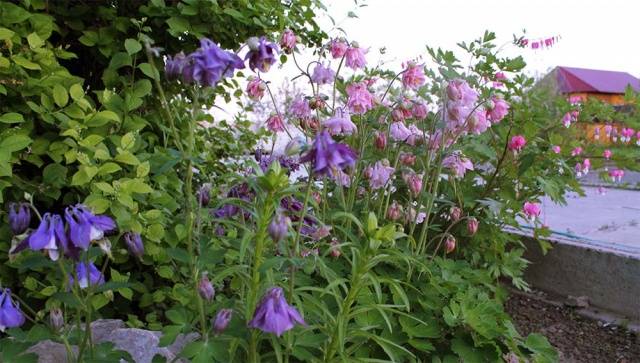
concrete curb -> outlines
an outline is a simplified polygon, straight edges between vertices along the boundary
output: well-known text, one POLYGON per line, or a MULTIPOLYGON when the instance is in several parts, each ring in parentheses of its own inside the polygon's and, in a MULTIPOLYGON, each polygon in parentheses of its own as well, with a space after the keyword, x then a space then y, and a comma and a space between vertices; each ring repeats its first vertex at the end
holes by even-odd
POLYGON ((552 244, 553 248, 544 256, 537 240, 522 231, 514 230, 516 234, 520 235, 527 249, 524 258, 531 262, 525 271, 525 280, 539 290, 559 296, 584 296, 588 298, 590 306, 625 317, 631 322, 640 322, 640 256, 637 252, 603 243, 593 243, 598 241, 582 241, 555 235, 545 239, 552 244))

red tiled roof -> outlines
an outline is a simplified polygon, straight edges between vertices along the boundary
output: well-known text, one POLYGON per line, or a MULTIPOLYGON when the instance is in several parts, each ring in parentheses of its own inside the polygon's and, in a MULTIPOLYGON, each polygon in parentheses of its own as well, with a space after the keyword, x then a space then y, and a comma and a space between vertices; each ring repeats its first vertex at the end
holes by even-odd
POLYGON ((640 80, 628 73, 624 72, 598 70, 558 66, 556 69, 556 78, 560 91, 564 93, 581 92, 614 93, 624 93, 628 84, 636 91, 640 91, 640 80))

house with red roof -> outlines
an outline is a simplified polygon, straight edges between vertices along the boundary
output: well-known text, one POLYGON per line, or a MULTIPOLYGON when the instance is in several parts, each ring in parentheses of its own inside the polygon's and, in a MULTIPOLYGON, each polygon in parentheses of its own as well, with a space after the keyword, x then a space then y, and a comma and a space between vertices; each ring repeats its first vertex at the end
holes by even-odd
POLYGON ((550 82, 555 85, 556 90, 560 93, 565 95, 569 98, 574 99, 579 98, 583 100, 592 97, 615 106, 620 106, 625 104, 624 95, 628 87, 636 91, 640 91, 640 79, 637 78, 626 72, 599 70, 580 68, 559 66, 554 69, 545 77, 545 81, 550 82))

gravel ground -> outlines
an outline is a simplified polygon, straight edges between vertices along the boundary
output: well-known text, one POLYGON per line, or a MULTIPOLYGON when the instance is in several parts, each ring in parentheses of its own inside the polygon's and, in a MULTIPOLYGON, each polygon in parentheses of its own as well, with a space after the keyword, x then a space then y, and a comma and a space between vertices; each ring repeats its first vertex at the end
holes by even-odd
POLYGON ((613 326, 607 326, 603 323, 582 317, 575 313, 573 308, 565 306, 558 306, 539 300, 516 294, 512 294, 506 305, 506 310, 512 316, 515 326, 522 335, 536 332, 545 335, 550 342, 559 352, 560 362, 575 363, 640 363, 640 337, 624 328, 613 326))

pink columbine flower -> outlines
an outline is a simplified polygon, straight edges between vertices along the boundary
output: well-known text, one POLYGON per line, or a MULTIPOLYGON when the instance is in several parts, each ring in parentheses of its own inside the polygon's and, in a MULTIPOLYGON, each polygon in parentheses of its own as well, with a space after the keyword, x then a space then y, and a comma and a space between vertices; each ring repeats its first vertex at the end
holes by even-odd
POLYGON ((561 147, 557 145, 553 145, 555 146, 551 146, 553 147, 551 148, 554 153, 559 154, 560 154, 561 150, 561 147))
POLYGON ((295 117, 299 119, 305 119, 311 117, 311 110, 308 102, 305 98, 298 94, 291 103, 289 109, 289 113, 295 117))
POLYGON ((473 133, 477 135, 484 133, 491 125, 491 123, 487 117, 487 112, 482 107, 478 107, 468 119, 469 127, 469 132, 473 133))
POLYGON ((283 118, 277 114, 273 114, 267 119, 266 124, 267 129, 271 131, 276 133, 278 132, 282 132, 285 130, 283 118))
POLYGON ((531 202, 525 202, 523 208, 523 212, 527 217, 528 218, 532 220, 536 219, 540 214, 541 212, 541 208, 539 203, 531 202))
POLYGON ((264 95, 266 88, 265 84, 261 79, 257 77, 251 76, 248 83, 246 88, 246 92, 249 98, 256 101, 260 100, 264 95))
POLYGON ((473 163, 469 159, 462 156, 458 153, 454 153, 445 157, 442 163, 443 166, 449 168, 452 172, 456 178, 463 178, 467 170, 474 170, 473 163))
POLYGON ((488 112, 488 118, 493 124, 500 122, 508 113, 510 105, 503 99, 495 96, 492 99, 493 106, 488 112))
POLYGON ((414 62, 410 61, 407 66, 402 75, 402 82, 405 87, 411 89, 417 89, 425 84, 426 80, 424 72, 422 65, 419 65, 414 62))
POLYGON ((503 81, 501 80, 506 80, 507 78, 504 72, 501 71, 496 73, 494 78, 497 80, 503 81))
POLYGON ((575 147, 571 152, 571 156, 574 157, 582 154, 583 152, 583 148, 579 146, 577 147, 575 147))
POLYGON ((416 172, 411 172, 403 174, 403 178, 409 189, 414 196, 418 196, 420 193, 422 189, 423 181, 423 176, 415 173, 416 172))
POLYGON ((408 127, 408 128, 411 133, 409 136, 405 141, 408 145, 414 146, 424 140, 424 132, 417 127, 416 125, 412 124, 408 127))
POLYGON ((353 42, 351 47, 346 50, 345 56, 346 62, 345 61, 346 66, 350 68, 355 70, 360 68, 364 68, 366 64, 366 60, 365 55, 366 51, 358 46, 357 43, 353 42))
POLYGON ((405 114, 402 110, 401 108, 394 108, 391 113, 391 117, 394 122, 401 122, 405 120, 405 114))
POLYGON ((427 105, 423 102, 418 102, 414 104, 413 105, 411 109, 412 115, 415 119, 421 120, 427 117, 428 113, 428 109, 427 105))
POLYGON ((358 130, 356 126, 351 120, 348 110, 341 108, 337 108, 335 115, 331 118, 325 121, 324 125, 332 136, 341 135, 349 135, 358 130))
POLYGON ((373 95, 368 91, 366 83, 362 82, 350 83, 352 84, 347 85, 346 90, 348 96, 348 100, 347 104, 351 112, 357 114, 363 114, 369 110, 373 108, 373 95))
POLYGON ((399 220, 402 216, 403 212, 403 209, 401 205, 395 200, 394 199, 388 208, 386 215, 387 219, 392 220, 390 221, 395 221, 399 220))
POLYGON ((286 53, 291 53, 295 48, 297 42, 297 38, 294 32, 289 29, 286 29, 283 33, 280 40, 280 46, 285 52, 286 53))
POLYGON ((407 128, 403 122, 393 122, 390 126, 390 137, 396 141, 403 141, 407 140, 412 133, 410 129, 407 128))
POLYGON ((610 159, 612 155, 612 151, 610 149, 606 149, 603 151, 603 155, 606 160, 609 160, 610 159))
POLYGON ((460 102, 466 106, 475 104, 477 100, 478 96, 477 92, 471 88, 465 80, 458 79, 452 81, 448 84, 446 89, 449 100, 455 102, 460 102))
POLYGON ((330 42, 330 50, 331 54, 334 59, 341 58, 344 56, 348 48, 348 46, 345 40, 341 38, 342 39, 335 39, 330 42))
POLYGON ((508 144, 508 148, 515 153, 519 152, 523 149, 526 144, 526 139, 521 135, 517 135, 513 137, 512 137, 511 141, 508 144))
POLYGON ((330 177, 334 180, 337 185, 344 187, 350 187, 351 183, 351 176, 340 169, 339 169, 334 168, 329 171, 330 177))
POLYGON ((395 169, 389 166, 388 160, 384 159, 384 160, 376 162, 373 167, 367 168, 370 169, 368 173, 370 175, 369 179, 369 183, 372 190, 380 189, 386 186, 389 180, 395 171, 395 169))

